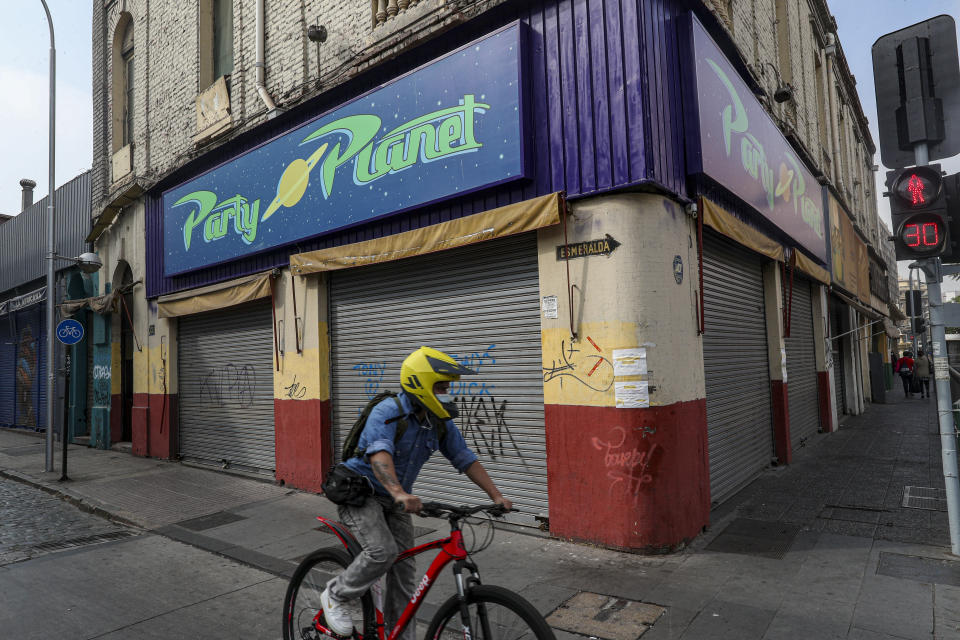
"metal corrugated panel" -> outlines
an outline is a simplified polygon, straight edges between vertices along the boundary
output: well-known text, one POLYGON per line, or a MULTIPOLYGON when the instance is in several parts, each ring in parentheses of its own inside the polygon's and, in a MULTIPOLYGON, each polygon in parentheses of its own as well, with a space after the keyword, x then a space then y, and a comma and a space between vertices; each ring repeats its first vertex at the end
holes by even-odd
POLYGON ((184 459, 271 474, 275 468, 275 452, 272 313, 269 300, 249 304, 180 318, 178 332, 179 382, 179 427, 180 453, 184 459))
MULTIPOLYGON (((47 208, 48 198, 44 197, 10 220, 0 226, 0 293, 46 276, 46 250, 47 208)), ((55 239, 57 254, 65 256, 76 256, 87 251, 87 245, 84 241, 90 226, 90 172, 88 171, 57 189, 55 239)), ((57 260, 56 269, 61 270, 73 267, 71 263, 57 260)))
POLYGON ((703 255, 705 332, 703 340, 711 488, 711 501, 720 503, 754 478, 769 465, 774 454, 772 428, 770 390, 761 259, 705 229, 703 255))
MULTIPOLYGON (((794 276, 790 329, 791 333, 790 337, 785 339, 787 362, 787 387, 791 442, 794 449, 802 446, 804 441, 817 433, 820 427, 819 416, 818 385, 816 366, 811 293, 811 283, 806 279, 794 276)), ((785 303, 788 290, 786 285, 784 289, 785 303)))
POLYGON ((45 400, 46 378, 46 339, 44 305, 35 305, 27 309, 14 313, 16 360, 15 375, 16 381, 14 426, 35 429, 46 429, 46 404, 45 400))
POLYGON ((12 319, 9 315, 0 317, 0 426, 11 426, 14 422, 16 397, 15 393, 16 389, 16 341, 12 332, 12 319))
MULTIPOLYGON (((422 344, 445 351, 479 373, 475 380, 467 377, 450 387, 462 414, 456 421, 470 447, 476 452, 502 492, 525 512, 512 521, 534 524, 534 515, 547 515, 547 482, 536 235, 529 234, 388 264, 332 272, 330 284, 331 373, 335 456, 339 459, 343 439, 366 401, 381 390, 399 391, 400 367, 403 359, 422 344)), ((414 488, 422 498, 458 502, 483 502, 489 499, 465 477, 459 477, 440 453, 425 465, 414 488)))
POLYGON ((457 218, 558 191, 571 196, 603 192, 653 181, 676 193, 685 193, 685 177, 677 17, 684 9, 671 0, 542 0, 505 6, 407 53, 327 92, 233 140, 169 175, 147 198, 147 297, 153 297, 287 265, 290 249, 278 249, 178 276, 164 277, 162 268, 163 254, 161 191, 189 180, 405 73, 517 19, 530 28, 524 72, 530 116, 524 134, 530 155, 530 178, 420 209, 296 243, 298 251, 309 251, 372 239, 457 218))

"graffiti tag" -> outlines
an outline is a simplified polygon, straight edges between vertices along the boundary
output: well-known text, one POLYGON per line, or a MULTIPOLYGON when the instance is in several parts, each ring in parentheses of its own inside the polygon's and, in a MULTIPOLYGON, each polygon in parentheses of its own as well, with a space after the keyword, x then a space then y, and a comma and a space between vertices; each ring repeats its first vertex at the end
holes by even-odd
POLYGON ((565 341, 561 341, 559 356, 551 361, 551 366, 543 368, 543 379, 545 383, 558 379, 562 388, 564 379, 573 380, 595 391, 602 392, 608 391, 613 386, 613 365, 603 354, 598 345, 588 336, 587 340, 591 343, 591 349, 585 354, 571 343, 567 345, 565 341))
POLYGON ((210 369, 200 384, 200 394, 202 398, 217 407, 224 407, 230 404, 238 405, 243 408, 252 406, 254 401, 254 393, 256 386, 256 376, 254 368, 250 365, 245 365, 238 367, 232 364, 227 364, 221 369, 210 369))
POLYGON ((493 460, 504 457, 511 449, 526 466, 521 452, 505 420, 507 400, 498 401, 492 397, 477 396, 472 398, 462 397, 456 398, 459 414, 458 422, 464 438, 479 455, 487 454, 493 460))
POLYGON ((650 461, 658 448, 658 444, 653 444, 649 449, 642 451, 635 447, 628 449, 624 447, 626 439, 626 430, 619 426, 613 428, 610 433, 611 437, 609 441, 604 441, 597 437, 591 437, 591 443, 594 449, 603 452, 603 463, 610 481, 609 490, 610 494, 620 493, 632 499, 634 506, 638 503, 641 486, 653 484, 653 477, 649 470, 650 461))
POLYGON ((296 376, 294 376, 293 382, 284 388, 287 397, 291 399, 301 399, 307 394, 307 388, 298 382, 296 376))

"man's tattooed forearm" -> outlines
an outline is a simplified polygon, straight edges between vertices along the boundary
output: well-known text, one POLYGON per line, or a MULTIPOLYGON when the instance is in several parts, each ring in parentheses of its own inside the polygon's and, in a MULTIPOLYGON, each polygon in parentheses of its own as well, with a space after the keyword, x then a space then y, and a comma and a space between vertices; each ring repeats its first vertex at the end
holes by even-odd
POLYGON ((376 477, 384 487, 399 486, 399 482, 395 478, 392 466, 381 462, 374 461, 372 464, 373 471, 376 477))

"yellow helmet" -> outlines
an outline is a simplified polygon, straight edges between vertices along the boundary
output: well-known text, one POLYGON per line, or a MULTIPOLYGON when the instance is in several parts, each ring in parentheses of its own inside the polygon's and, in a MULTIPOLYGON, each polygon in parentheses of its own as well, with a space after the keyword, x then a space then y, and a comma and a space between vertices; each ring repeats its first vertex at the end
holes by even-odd
POLYGON ((441 419, 448 419, 457 416, 456 407, 451 398, 438 399, 433 390, 434 384, 438 382, 458 381, 461 375, 473 375, 474 371, 459 364, 450 356, 436 349, 422 346, 407 357, 403 362, 401 368, 401 385, 404 390, 413 396, 430 412, 441 419))

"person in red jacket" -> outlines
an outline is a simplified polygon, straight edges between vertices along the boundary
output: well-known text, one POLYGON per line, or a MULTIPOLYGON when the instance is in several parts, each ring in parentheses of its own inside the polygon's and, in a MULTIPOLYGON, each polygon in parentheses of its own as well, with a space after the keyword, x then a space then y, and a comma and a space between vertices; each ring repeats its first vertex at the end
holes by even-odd
POLYGON ((915 364, 911 351, 906 351, 901 358, 897 361, 895 369, 900 376, 903 384, 905 398, 911 397, 910 388, 915 370, 915 364))

